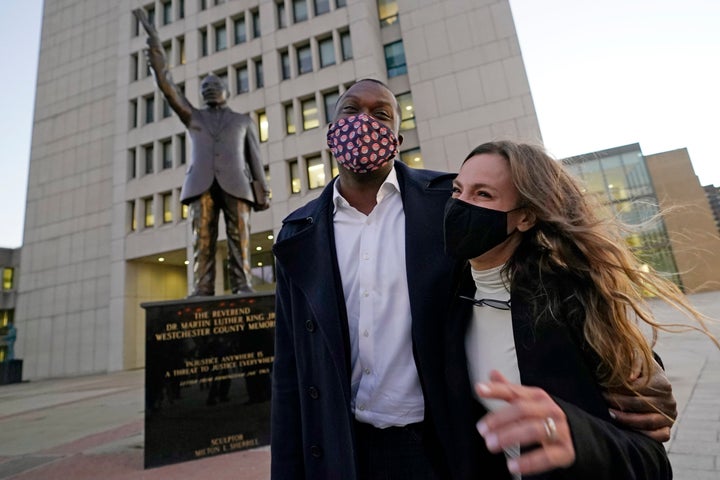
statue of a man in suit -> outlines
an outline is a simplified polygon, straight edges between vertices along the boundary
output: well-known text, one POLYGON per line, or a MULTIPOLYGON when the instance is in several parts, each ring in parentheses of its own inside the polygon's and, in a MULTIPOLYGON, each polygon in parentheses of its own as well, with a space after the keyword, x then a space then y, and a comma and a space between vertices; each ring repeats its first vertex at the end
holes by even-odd
POLYGON ((229 256, 229 275, 232 293, 252 293, 249 251, 249 221, 251 208, 257 211, 269 208, 270 192, 266 182, 259 150, 259 141, 256 126, 249 115, 233 112, 227 105, 228 90, 221 79, 213 74, 207 75, 201 83, 201 94, 206 106, 200 109, 194 107, 174 83, 168 69, 165 53, 154 26, 148 20, 142 8, 133 12, 148 34, 146 57, 157 84, 172 108, 186 127, 191 141, 192 153, 181 194, 181 201, 189 206, 193 237, 194 296, 214 296, 215 270, 215 259, 219 214, 223 212, 226 225, 229 256))

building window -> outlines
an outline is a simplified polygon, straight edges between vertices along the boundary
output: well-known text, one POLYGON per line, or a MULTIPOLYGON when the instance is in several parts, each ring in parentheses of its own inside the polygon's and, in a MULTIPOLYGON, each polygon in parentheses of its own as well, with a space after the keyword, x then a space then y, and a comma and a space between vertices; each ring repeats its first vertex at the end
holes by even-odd
POLYGON ((314 129, 319 127, 319 120, 316 101, 314 97, 301 101, 301 107, 303 123, 303 129, 306 130, 314 129))
POLYGON ((178 43, 178 49, 179 55, 178 62, 181 66, 186 64, 186 53, 184 37, 178 37, 177 41, 178 43))
POLYGON ((171 23, 172 21, 172 3, 171 1, 167 1, 162 3, 162 17, 163 25, 167 25, 171 23))
POLYGON ((181 203, 180 206, 180 215, 183 220, 187 219, 189 214, 189 207, 186 203, 181 203))
POLYGON ((306 158, 306 164, 308 184, 308 188, 312 190, 325 186, 326 180, 324 168, 324 164, 320 155, 306 158))
POLYGON ((215 51, 221 51, 227 49, 227 32, 225 24, 215 26, 215 51))
POLYGON ((407 73, 407 69, 404 48, 401 40, 383 46, 384 47, 386 66, 389 79, 390 78, 407 73))
POLYGON ((144 199, 144 227, 153 227, 155 223, 154 219, 153 206, 153 198, 149 197, 144 199))
POLYGON ((171 109, 169 103, 166 98, 163 97, 162 104, 162 118, 167 118, 171 116, 171 109))
POLYGON ((254 59, 255 79, 255 87, 260 88, 264 87, 264 77, 263 64, 262 59, 254 59))
POLYGON ((129 179, 136 178, 137 174, 136 155, 136 151, 133 147, 133 149, 128 150, 128 175, 129 179))
POLYGON ((253 38, 260 38, 261 36, 261 30, 260 17, 259 10, 256 9, 251 12, 252 22, 253 34, 253 38))
POLYGON ((287 24, 287 18, 285 5, 284 0, 280 0, 276 5, 277 21, 278 29, 286 28, 287 24))
POLYGON ((152 174, 154 170, 153 159, 153 145, 151 144, 143 147, 144 152, 145 164, 145 174, 152 174))
POLYGON ((268 139, 268 121, 267 116, 265 110, 257 112, 257 116, 259 137, 260 142, 266 142, 268 139))
POLYGON ((293 16, 293 22, 296 23, 308 20, 307 0, 292 0, 293 16))
POLYGON ((299 175, 299 169, 297 160, 293 160, 289 162, 289 166, 290 184, 292 194, 300 193, 301 189, 301 181, 299 175))
POLYGON ((128 202, 129 228, 132 233, 137 230, 136 206, 136 203, 133 201, 128 202))
POLYGON ((296 133, 296 130, 294 114, 294 108, 292 103, 289 103, 284 106, 285 113, 286 131, 287 134, 292 134, 296 133))
POLYGON ((378 11, 381 27, 385 27, 393 24, 397 22, 398 18, 398 8, 396 0, 377 0, 378 7, 378 11))
POLYGON ((145 118, 145 124, 153 123, 154 119, 154 96, 149 96, 144 98, 145 118))
POLYGON ((207 9, 207 0, 200 0, 200 10, 202 11, 207 9))
POLYGON ((402 162, 411 167, 416 168, 424 168, 424 164, 421 152, 419 148, 416 148, 400 152, 400 158, 402 162))
POLYGON ((175 138, 177 138, 177 142, 179 147, 179 164, 182 165, 186 164, 186 143, 185 136, 184 134, 180 134, 175 138))
POLYGON ((328 150, 328 154, 330 158, 330 163, 332 179, 339 175, 339 170, 337 162, 337 160, 328 150))
POLYGON ((173 167, 172 154, 172 142, 170 138, 161 142, 162 154, 162 169, 169 169, 173 167))
POLYGON ((201 56, 205 57, 206 56, 208 55, 208 39, 207 30, 205 29, 201 29, 200 32, 200 44, 201 42, 200 48, 201 56))
POLYGON ((332 37, 328 37, 319 41, 318 45, 320 57, 320 64, 321 68, 336 64, 335 63, 335 57, 334 46, 332 37))
POLYGON ((401 116, 400 131, 416 128, 415 116, 414 111, 414 106, 411 93, 407 92, 396 96, 401 112, 401 116))
POLYGON ((314 15, 316 16, 324 14, 329 12, 330 10, 330 1, 328 0, 314 0, 314 15))
POLYGON ((308 73, 313 71, 312 63, 312 57, 311 48, 309 44, 297 48, 297 59, 299 74, 303 74, 308 73))
POLYGON ((236 88, 238 94, 245 93, 249 91, 249 75, 247 65, 243 65, 236 68, 236 88))
POLYGON ((137 126, 138 107, 137 102, 136 100, 131 100, 130 103, 130 110, 129 114, 130 118, 130 127, 132 128, 136 128, 137 126))
POLYGON ((155 10, 153 6, 151 6, 146 8, 148 22, 152 25, 154 26, 156 25, 155 20, 155 10))
POLYGON ((337 90, 323 94, 323 99, 325 114, 325 122, 330 123, 334 118, 334 114, 335 106, 339 98, 339 93, 337 90))
POLYGON ((244 15, 241 16, 234 19, 234 44, 239 44, 243 43, 247 41, 247 31, 245 19, 244 15))
POLYGON ((223 87, 228 95, 230 94, 230 91, 228 87, 228 77, 227 70, 224 70, 220 72, 214 72, 214 73, 221 81, 223 87))
POLYGON ((280 53, 281 61, 282 79, 285 80, 289 79, 291 76, 290 57, 287 50, 280 53))
POLYGON ((138 54, 132 54, 130 61, 130 81, 137 81, 139 78, 139 58, 138 54))
POLYGON ((172 209, 173 202, 172 201, 172 195, 171 191, 166 193, 162 194, 163 216, 163 223, 167 224, 172 222, 173 218, 172 209))
POLYGON ((184 19, 185 17, 185 0, 179 0, 177 1, 178 9, 178 19, 184 19))
POLYGON ((344 61, 349 60, 353 58, 352 44, 350 35, 350 31, 340 32, 340 36, 342 51, 342 57, 344 61))
POLYGON ((346 6, 346 0, 336 0, 336 6, 337 8, 341 8, 346 6))
POLYGON ((13 290, 15 286, 14 283, 14 268, 10 267, 4 267, 3 270, 2 280, 3 282, 3 290, 8 291, 13 290))

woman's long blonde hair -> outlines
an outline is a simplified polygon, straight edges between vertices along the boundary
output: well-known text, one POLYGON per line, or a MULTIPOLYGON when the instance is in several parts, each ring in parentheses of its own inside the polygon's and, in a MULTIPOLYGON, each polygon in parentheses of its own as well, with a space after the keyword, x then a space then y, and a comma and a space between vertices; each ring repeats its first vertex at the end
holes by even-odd
POLYGON ((519 205, 536 218, 535 226, 523 234, 523 238, 506 268, 513 292, 522 289, 532 298, 541 299, 542 308, 555 317, 570 303, 545 280, 558 279, 572 285, 574 299, 585 315, 582 334, 600 359, 599 382, 606 387, 630 387, 634 363, 640 362, 644 372, 652 372, 653 355, 650 344, 640 329, 637 318, 651 327, 653 345, 658 329, 675 332, 680 327, 702 331, 720 348, 718 341, 708 331, 702 314, 695 310, 677 286, 638 260, 630 250, 621 233, 624 227, 612 216, 599 213, 606 210, 594 197, 584 193, 580 184, 560 163, 549 156, 542 147, 499 140, 478 146, 465 159, 484 153, 497 154, 508 160, 513 183, 519 193, 519 205), (655 321, 645 300, 646 294, 659 297, 689 315, 696 323, 685 325, 660 325, 655 321))

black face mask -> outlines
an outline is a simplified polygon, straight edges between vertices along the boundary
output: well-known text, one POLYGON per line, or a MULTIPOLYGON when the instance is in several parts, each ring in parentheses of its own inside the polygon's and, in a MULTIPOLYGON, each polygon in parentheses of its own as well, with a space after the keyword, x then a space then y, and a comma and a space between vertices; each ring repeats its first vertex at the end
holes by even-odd
POLYGON ((506 212, 485 208, 468 203, 455 198, 451 198, 446 202, 444 217, 444 234, 445 252, 449 255, 462 259, 470 259, 478 257, 506 240, 510 236, 507 232, 507 214, 522 207, 515 208, 506 212))

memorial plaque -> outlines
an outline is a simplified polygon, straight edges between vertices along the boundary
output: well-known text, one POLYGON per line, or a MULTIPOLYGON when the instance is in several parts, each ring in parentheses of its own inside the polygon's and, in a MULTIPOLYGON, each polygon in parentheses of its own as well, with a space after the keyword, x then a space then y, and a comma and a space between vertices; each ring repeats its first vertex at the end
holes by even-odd
POLYGON ((145 454, 145 468, 153 467, 268 445, 270 440, 270 414, 271 370, 274 353, 274 293, 248 296, 201 297, 167 302, 146 303, 141 306, 146 309, 145 454))

